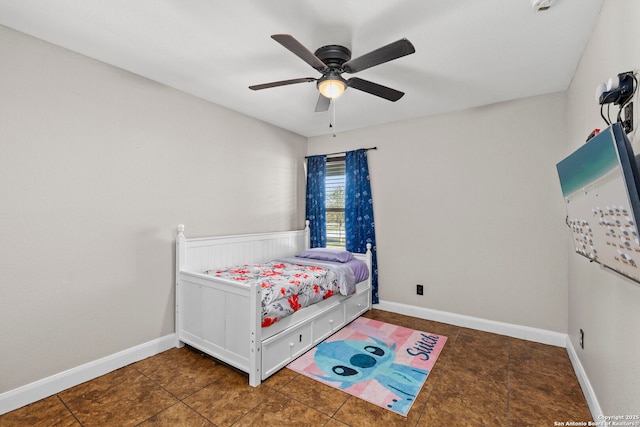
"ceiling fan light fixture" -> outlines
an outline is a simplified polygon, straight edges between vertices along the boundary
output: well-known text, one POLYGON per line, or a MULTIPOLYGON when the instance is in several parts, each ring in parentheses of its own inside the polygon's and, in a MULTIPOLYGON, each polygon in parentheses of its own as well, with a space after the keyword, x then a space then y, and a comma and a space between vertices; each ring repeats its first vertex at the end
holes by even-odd
POLYGON ((329 77, 319 81, 317 86, 320 93, 327 98, 334 99, 340 96, 345 91, 346 87, 346 82, 338 77, 329 77))

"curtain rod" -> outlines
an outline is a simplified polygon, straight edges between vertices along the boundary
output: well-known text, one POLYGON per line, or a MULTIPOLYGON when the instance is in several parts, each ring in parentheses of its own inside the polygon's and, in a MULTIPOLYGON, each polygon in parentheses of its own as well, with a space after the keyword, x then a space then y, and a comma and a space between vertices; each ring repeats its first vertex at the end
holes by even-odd
MULTIPOLYGON (((346 152, 344 151, 340 152, 337 152, 324 154, 324 155, 329 156, 341 154, 346 154, 346 152)), ((371 150, 377 150, 377 147, 371 147, 367 148, 363 148, 368 151, 371 150)), ((311 156, 305 156, 305 159, 309 157, 311 156)))

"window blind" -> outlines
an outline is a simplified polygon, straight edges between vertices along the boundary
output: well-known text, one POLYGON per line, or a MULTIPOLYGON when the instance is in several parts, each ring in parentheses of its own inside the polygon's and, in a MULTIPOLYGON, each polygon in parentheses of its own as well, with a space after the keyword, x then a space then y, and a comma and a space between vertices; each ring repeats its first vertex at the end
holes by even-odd
POLYGON ((344 249, 345 247, 344 207, 345 195, 345 157, 333 157, 327 159, 325 181, 325 189, 326 195, 325 199, 327 219, 326 223, 327 235, 327 247, 339 248, 344 249))

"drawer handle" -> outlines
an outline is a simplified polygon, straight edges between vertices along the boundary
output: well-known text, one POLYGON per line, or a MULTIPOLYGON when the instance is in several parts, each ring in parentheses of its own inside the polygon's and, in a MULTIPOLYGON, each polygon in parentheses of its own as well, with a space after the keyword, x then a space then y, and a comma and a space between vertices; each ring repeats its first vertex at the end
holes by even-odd
POLYGON ((292 348, 296 345, 292 342, 290 342, 289 346, 292 348))
POLYGON ((360 307, 363 305, 360 303, 356 305, 358 306, 356 307, 360 307))
POLYGON ((330 324, 333 324, 334 322, 333 318, 332 320, 331 318, 329 321, 330 324))

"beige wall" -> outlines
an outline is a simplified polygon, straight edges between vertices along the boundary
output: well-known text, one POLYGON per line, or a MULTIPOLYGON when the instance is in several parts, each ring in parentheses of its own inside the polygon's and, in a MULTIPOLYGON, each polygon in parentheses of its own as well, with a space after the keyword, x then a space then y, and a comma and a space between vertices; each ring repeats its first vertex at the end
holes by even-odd
POLYGON ((378 250, 380 294, 382 300, 559 332, 567 332, 567 260, 563 204, 554 163, 563 151, 565 136, 565 95, 561 93, 525 99, 449 114, 403 122, 309 140, 309 155, 365 147, 377 146, 377 150, 369 152, 378 250), (415 286, 419 283, 424 285, 424 296, 416 296, 415 286))
MULTIPOLYGON (((303 157, 307 150, 304 138, 7 29, 0 26, 0 338, 0 393, 173 332, 173 241, 175 224, 185 223, 191 236, 298 228, 302 225, 304 209, 303 157)), ((568 332, 605 415, 638 413, 640 391, 640 322, 640 287, 606 272, 572 253, 554 164, 581 144, 593 127, 603 127, 593 95, 596 85, 619 72, 640 68, 640 3, 635 0, 608 0, 569 91, 362 130, 309 139, 308 155, 376 146, 369 154, 379 247, 380 297, 384 300, 560 332, 568 332), (578 348, 577 331, 585 329, 585 350, 578 348), (415 296, 415 283, 425 285, 425 296, 415 296)))
POLYGON ((0 281, 0 393, 174 332, 174 234, 177 223, 185 223, 187 236, 293 229, 304 227, 304 160, 307 139, 0 26, 0 281))
MULTIPOLYGON (((569 336, 594 390, 604 415, 617 415, 638 414, 640 407, 640 285, 636 284, 603 271, 580 256, 569 254, 569 336), (585 331, 585 349, 580 349, 578 335, 580 328, 585 331)), ((595 100, 595 88, 610 77, 622 72, 640 69, 640 3, 636 0, 606 0, 596 27, 584 54, 568 93, 567 110, 568 125, 567 140, 564 150, 566 154, 578 148, 593 129, 607 127, 600 117, 600 110, 595 100)), ((635 153, 640 153, 640 137, 632 135, 635 153)), ((566 247, 572 253, 567 235, 566 247)), ((611 108, 613 118, 618 110, 611 108)), ((640 124, 636 113, 636 128, 640 124)), ((636 95, 635 110, 639 107, 636 95)))

